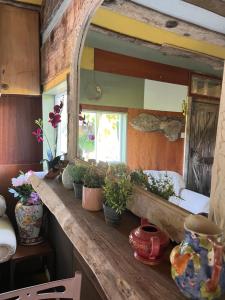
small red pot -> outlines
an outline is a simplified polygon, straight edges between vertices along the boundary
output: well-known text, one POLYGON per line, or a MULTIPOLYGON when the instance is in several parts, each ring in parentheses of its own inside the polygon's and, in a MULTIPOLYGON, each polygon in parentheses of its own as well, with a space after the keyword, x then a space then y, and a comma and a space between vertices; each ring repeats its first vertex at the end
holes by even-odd
POLYGON ((143 218, 141 226, 140 226, 132 231, 129 236, 129 241, 134 250, 134 257, 138 260, 146 264, 155 265, 159 263, 162 259, 165 250, 169 243, 169 239, 167 235, 160 230, 153 224, 147 222, 143 218))

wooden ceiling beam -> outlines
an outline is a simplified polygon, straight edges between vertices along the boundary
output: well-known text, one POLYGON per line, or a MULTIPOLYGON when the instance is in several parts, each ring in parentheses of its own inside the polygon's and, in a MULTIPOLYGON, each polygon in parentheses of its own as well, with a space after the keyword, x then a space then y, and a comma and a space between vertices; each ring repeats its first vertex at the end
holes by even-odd
POLYGON ((40 12, 40 6, 36 5, 30 4, 19 2, 17 2, 13 0, 0 0, 0 4, 4 4, 9 5, 16 7, 21 8, 32 10, 40 12))
POLYGON ((224 17, 225 17, 225 2, 220 0, 186 0, 182 0, 186 2, 194 5, 205 9, 215 13, 224 17))
POLYGON ((225 47, 225 42, 224 35, 213 31, 208 30, 196 25, 191 24, 187 22, 182 21, 173 17, 168 16, 151 9, 145 7, 126 0, 119 0, 112 2, 104 2, 104 6, 113 11, 117 13, 136 20, 149 25, 162 29, 166 30, 170 32, 178 34, 182 36, 186 36, 199 41, 203 41, 212 44, 225 47), (176 20, 179 24, 174 28, 166 28, 166 22, 169 20, 176 20))
POLYGON ((135 38, 123 35, 122 34, 98 27, 94 25, 90 25, 90 31, 100 33, 115 39, 123 41, 152 49, 159 51, 164 54, 169 56, 176 57, 182 57, 191 59, 193 61, 200 62, 210 66, 214 69, 217 70, 223 70, 224 65, 224 61, 213 57, 201 54, 195 53, 182 49, 177 48, 173 48, 167 45, 158 45, 148 42, 135 38))

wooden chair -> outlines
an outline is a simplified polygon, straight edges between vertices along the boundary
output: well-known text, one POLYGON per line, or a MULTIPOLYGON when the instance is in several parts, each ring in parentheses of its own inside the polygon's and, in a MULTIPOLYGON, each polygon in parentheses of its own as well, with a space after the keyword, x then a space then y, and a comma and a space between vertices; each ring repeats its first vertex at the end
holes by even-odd
POLYGON ((33 286, 12 291, 0 294, 0 300, 5 300, 9 299, 18 300, 30 300, 53 299, 64 299, 64 298, 76 300, 80 300, 81 286, 81 272, 76 272, 74 277, 72 278, 60 280, 33 286))

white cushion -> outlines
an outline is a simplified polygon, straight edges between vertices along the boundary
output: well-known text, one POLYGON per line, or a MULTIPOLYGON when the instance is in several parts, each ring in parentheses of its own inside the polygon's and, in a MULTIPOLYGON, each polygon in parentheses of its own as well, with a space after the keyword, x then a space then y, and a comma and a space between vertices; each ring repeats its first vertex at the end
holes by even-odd
POLYGON ((0 195, 0 217, 1 217, 5 214, 6 210, 6 205, 5 198, 4 197, 0 195))
POLYGON ((179 206, 194 214, 203 213, 209 213, 209 204, 210 198, 198 193, 192 191, 187 189, 183 189, 181 192, 180 197, 177 197, 173 196, 169 198, 169 202, 170 202, 179 206))
POLYGON ((7 216, 5 215, 1 217, 0 218, 0 263, 4 262, 10 259, 11 257, 16 251, 17 244, 16 239, 15 233, 13 228, 7 216))

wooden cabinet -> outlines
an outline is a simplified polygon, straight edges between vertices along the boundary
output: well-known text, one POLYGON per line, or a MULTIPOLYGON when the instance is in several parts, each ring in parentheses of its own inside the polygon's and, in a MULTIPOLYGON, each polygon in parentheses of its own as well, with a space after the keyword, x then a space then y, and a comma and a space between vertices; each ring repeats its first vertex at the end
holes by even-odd
POLYGON ((5 94, 40 95, 40 79, 39 44, 39 16, 38 12, 12 6, 8 5, 0 4, 0 79, 0 83, 5 83, 9 86, 7 90, 0 91, 5 94))

